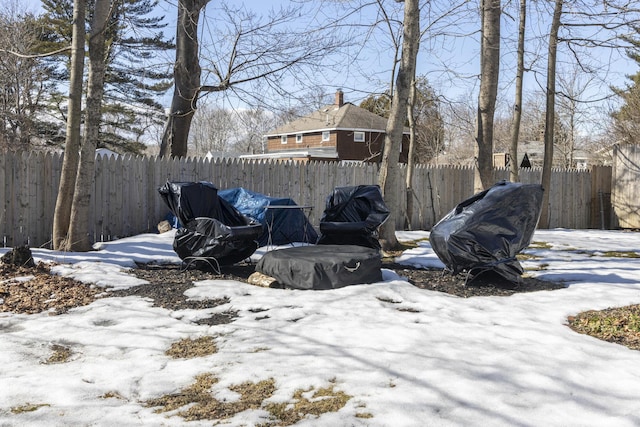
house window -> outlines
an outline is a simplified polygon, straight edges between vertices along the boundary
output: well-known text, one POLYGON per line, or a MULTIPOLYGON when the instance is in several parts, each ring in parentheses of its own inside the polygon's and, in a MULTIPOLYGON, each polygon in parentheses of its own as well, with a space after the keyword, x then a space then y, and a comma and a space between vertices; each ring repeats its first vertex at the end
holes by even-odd
POLYGON ((354 132, 354 142, 365 142, 365 133, 363 132, 354 132))
POLYGON ((296 143, 302 143, 303 139, 303 135, 301 134, 296 134, 296 143))
POLYGON ((282 135, 281 138, 281 144, 287 144, 287 135, 282 135))
POLYGON ((322 142, 326 142, 330 140, 330 132, 328 131, 323 131, 322 134, 322 142))

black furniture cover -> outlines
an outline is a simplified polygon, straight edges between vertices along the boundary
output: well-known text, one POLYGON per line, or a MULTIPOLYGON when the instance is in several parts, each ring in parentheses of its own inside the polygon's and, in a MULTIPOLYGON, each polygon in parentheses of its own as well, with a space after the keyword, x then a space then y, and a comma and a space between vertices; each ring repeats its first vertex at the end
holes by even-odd
POLYGON ((355 245, 316 245, 285 248, 268 252, 257 262, 256 271, 274 278, 286 287, 304 290, 321 290, 332 289, 357 284, 374 283, 382 280, 381 263, 381 256, 379 250, 355 245))
POLYGON ((175 251, 181 259, 186 261, 193 260, 197 261, 196 266, 211 266, 230 265, 250 257, 257 249, 257 238, 262 232, 262 226, 243 215, 217 194, 218 190, 211 182, 168 182, 158 189, 160 195, 174 215, 178 218, 181 226, 176 232, 173 245, 175 251))
POLYGON ((376 249, 380 249, 380 244, 378 240, 378 228, 385 222, 389 215, 389 211, 383 199, 379 185, 361 185, 357 186, 336 187, 332 193, 327 197, 325 210, 319 223, 321 235, 317 244, 332 244, 357 245, 376 249))
POLYGON ((303 209, 268 209, 267 206, 298 206, 292 198, 271 197, 239 187, 230 189, 220 190, 218 194, 243 214, 262 223, 263 231, 258 240, 260 246, 265 246, 269 243, 276 245, 289 244, 295 242, 316 243, 318 235, 306 216, 303 209), (271 236, 269 236, 269 228, 271 228, 271 236))
POLYGON ((542 185, 532 184, 510 183, 502 181, 462 202, 435 225, 430 232, 430 243, 437 256, 454 275, 464 270, 471 274, 492 270, 514 283, 519 281, 523 270, 515 255, 527 247, 530 243, 540 216, 543 191, 542 185))

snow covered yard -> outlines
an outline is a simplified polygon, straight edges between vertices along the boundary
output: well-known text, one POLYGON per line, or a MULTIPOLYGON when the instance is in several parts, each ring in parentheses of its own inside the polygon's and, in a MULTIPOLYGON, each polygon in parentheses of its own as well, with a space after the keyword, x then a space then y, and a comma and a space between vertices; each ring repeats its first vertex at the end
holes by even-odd
MULTIPOLYGON (((269 390, 265 399, 220 419, 223 424, 238 426, 280 425, 267 410, 277 405, 342 398, 338 410, 308 416, 295 425, 334 426, 540 426, 634 426, 640 424, 640 352, 573 332, 567 325, 567 318, 581 312, 640 303, 640 260, 630 256, 640 255, 640 233, 590 230, 537 230, 523 265, 529 274, 545 280, 563 282, 567 288, 507 296, 461 298, 416 287, 390 270, 383 271, 383 282, 325 291, 308 291, 262 288, 235 281, 203 280, 185 292, 193 300, 226 299, 224 304, 208 309, 168 310, 138 296, 103 298, 60 315, 0 313, 0 426, 39 425, 211 425, 215 420, 187 421, 176 413, 198 406, 193 403, 160 413, 156 404, 162 396, 184 394, 193 384, 204 384, 218 402, 234 403, 244 400, 242 385, 261 385, 269 390), (203 340, 216 350, 193 357, 173 357, 166 352, 183 340, 203 340), (234 322, 217 325, 197 324, 197 320, 231 310, 238 312, 234 322)), ((171 247, 173 233, 142 235, 102 244, 99 251, 88 253, 61 253, 33 248, 35 260, 59 262, 56 273, 116 290, 143 283, 126 271, 138 262, 179 263, 171 247)), ((426 267, 443 267, 426 240, 420 240, 417 248, 405 251, 396 261, 426 267)), ((428 232, 399 232, 402 241, 428 238, 428 232)))

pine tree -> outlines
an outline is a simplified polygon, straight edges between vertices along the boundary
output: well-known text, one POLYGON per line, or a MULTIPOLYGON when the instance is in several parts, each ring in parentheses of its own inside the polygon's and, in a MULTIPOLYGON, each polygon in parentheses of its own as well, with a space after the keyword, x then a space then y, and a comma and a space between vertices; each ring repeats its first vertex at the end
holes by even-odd
MULTIPOLYGON (((165 26, 164 16, 152 15, 158 4, 158 0, 115 0, 108 28, 107 39, 105 86, 102 119, 98 146, 110 148, 117 152, 140 154, 146 146, 142 140, 145 130, 154 125, 161 127, 164 121, 163 106, 156 100, 171 87, 171 75, 169 67, 157 65, 157 53, 175 48, 173 42, 165 38, 162 30, 165 26)), ((71 39, 71 24, 72 4, 71 0, 43 0, 43 7, 47 12, 44 19, 48 36, 41 47, 50 51, 69 44, 71 39)), ((53 76, 61 82, 69 78, 66 63, 60 67, 60 56, 58 56, 58 73, 53 76)), ((95 0, 88 0, 86 21, 90 23, 95 0)))
MULTIPOLYGON (((615 132, 620 139, 628 143, 638 143, 640 140, 640 71, 628 76, 629 81, 625 88, 611 88, 621 99, 623 103, 620 108, 611 115, 613 119, 615 132)), ((627 51, 627 56, 632 59, 640 66, 640 38, 627 36, 622 39, 631 46, 627 51)), ((640 35, 640 26, 635 26, 633 29, 636 35, 640 35)))

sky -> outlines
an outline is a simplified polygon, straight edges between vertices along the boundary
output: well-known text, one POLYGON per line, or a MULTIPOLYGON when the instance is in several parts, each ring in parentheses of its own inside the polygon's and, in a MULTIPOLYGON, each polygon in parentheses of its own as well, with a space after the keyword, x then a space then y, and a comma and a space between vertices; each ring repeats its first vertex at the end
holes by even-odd
MULTIPOLYGON (((151 301, 138 297, 104 298, 61 315, 0 313, 0 425, 5 426, 156 426, 211 425, 212 421, 187 423, 172 413, 156 413, 141 402, 186 388, 201 373, 214 373, 220 381, 211 387, 217 398, 238 399, 229 386, 273 378, 277 387, 269 402, 291 402, 293 390, 325 387, 330 384, 352 397, 341 410, 297 423, 301 426, 583 426, 640 426, 640 352, 573 332, 567 325, 567 317, 581 312, 640 303, 640 265, 638 259, 606 256, 608 251, 640 253, 640 232, 554 229, 536 231, 523 264, 529 275, 566 284, 566 288, 500 297, 461 298, 412 286, 406 279, 386 269, 381 282, 320 291, 263 288, 235 281, 204 280, 185 292, 194 300, 228 297, 229 303, 204 310, 170 310, 152 306, 151 301), (164 352, 179 339, 214 336, 218 353, 191 359, 171 359, 164 352), (44 364, 53 343, 72 347, 75 356, 64 364, 44 364), (198 325, 193 321, 233 309, 240 317, 226 325, 198 325), (17 414, 9 410, 30 403, 38 409, 17 414)), ((55 262, 54 272, 106 288, 121 289, 143 283, 126 272, 137 262, 180 263, 172 248, 174 231, 162 234, 145 234, 96 245, 96 251, 85 253, 61 253, 43 249, 32 249, 36 261, 55 262)), ((396 261, 410 265, 443 268, 427 241, 428 231, 398 232, 401 241, 418 241, 419 246, 404 252, 396 261)), ((222 423, 233 426, 252 426, 265 421, 265 411, 247 410, 222 423)), ((251 257, 256 262, 266 251, 263 247, 251 257)))
MULTIPOLYGON (((336 70, 324 65, 321 73, 309 74, 305 81, 319 86, 315 88, 302 87, 288 79, 279 80, 279 85, 290 93, 283 95, 264 86, 260 87, 245 83, 232 90, 210 93, 200 101, 220 108, 241 109, 259 106, 274 111, 289 108, 301 108, 305 111, 319 108, 317 97, 322 90, 324 97, 320 105, 331 101, 336 89, 343 89, 346 101, 357 105, 368 96, 386 91, 392 76, 393 51, 386 25, 379 25, 376 30, 362 30, 377 19, 377 7, 369 7, 351 16, 348 27, 362 25, 360 35, 351 39, 357 42, 349 48, 348 56, 337 59, 329 56, 327 63, 336 60, 340 65, 336 70), (304 99, 310 105, 301 105, 304 99)), ((420 26, 425 33, 417 63, 417 74, 427 77, 443 104, 443 109, 456 117, 455 109, 461 106, 474 111, 476 105, 480 71, 477 2, 461 2, 453 15, 449 9, 457 2, 429 2, 424 5, 424 17, 420 26)), ((606 133, 610 110, 618 108, 620 99, 612 96, 611 87, 624 87, 628 82, 626 76, 637 72, 638 64, 628 58, 623 50, 589 49, 572 46, 576 51, 575 58, 565 44, 559 46, 559 62, 557 67, 563 81, 573 81, 569 88, 559 85, 558 92, 573 91, 579 98, 576 127, 586 140, 606 133), (577 72, 576 57, 581 61, 582 69, 592 69, 596 72, 574 80, 573 74, 577 72)), ((545 2, 529 4, 524 85, 525 99, 539 100, 544 92, 549 19, 552 11, 545 2)), ((497 113, 500 117, 510 117, 514 100, 515 54, 518 12, 516 3, 503 2, 500 80, 497 113)), ((202 57, 218 58, 218 65, 224 68, 231 48, 219 40, 209 42, 209 32, 223 31, 225 24, 214 20, 219 16, 220 1, 211 1, 202 14, 199 34, 202 57)), ((351 2, 307 2, 305 6, 311 10, 302 14, 303 18, 315 21, 310 27, 322 25, 340 12, 334 11, 351 2)), ((249 0, 231 3, 266 16, 272 8, 301 3, 284 0, 270 1, 249 0)), ((156 10, 166 16, 169 24, 165 31, 168 36, 173 36, 172 21, 176 15, 176 0, 161 0, 156 10)), ((601 38, 608 37, 597 29, 574 26, 562 30, 561 37, 589 37, 591 31, 601 38)), ((149 63, 149 67, 167 70, 174 59, 171 52, 149 63)), ((385 2, 395 19, 402 19, 402 4, 390 0, 385 2)), ((211 64, 201 60, 203 67, 203 84, 216 84, 216 80, 206 76, 211 64)), ((161 101, 168 109, 172 91, 168 91, 161 101)), ((30 0, 26 3, 33 9, 39 8, 40 0, 30 0)), ((575 15, 565 15, 564 20, 571 22, 575 15)), ((566 5, 565 11, 569 13, 571 5, 566 5)))

